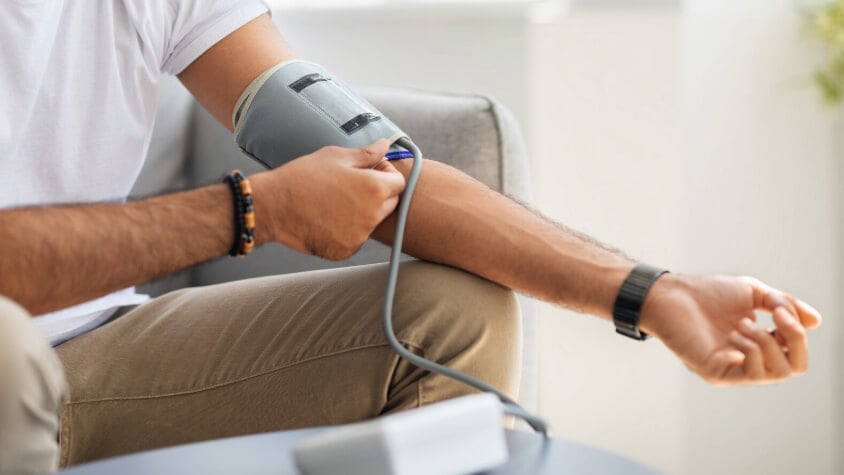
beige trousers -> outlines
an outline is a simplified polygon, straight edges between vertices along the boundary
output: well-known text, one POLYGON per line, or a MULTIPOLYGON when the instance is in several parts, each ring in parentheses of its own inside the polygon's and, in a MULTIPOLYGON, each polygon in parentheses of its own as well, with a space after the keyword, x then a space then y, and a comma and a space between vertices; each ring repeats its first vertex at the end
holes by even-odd
MULTIPOLYGON (((67 398, 60 411, 60 464, 69 465, 104 457, 170 445, 249 433, 352 422, 474 392, 461 384, 418 369, 399 359, 386 343, 379 318, 387 266, 374 265, 255 279, 177 291, 159 298, 94 331, 57 347, 67 377, 67 398)), ((513 292, 456 269, 416 261, 402 264, 393 322, 400 341, 418 354, 481 378, 515 397, 519 378, 521 333, 518 304, 513 292)), ((26 416, 2 415, 0 426, 22 435, 11 441, 0 437, 0 460, 19 457, 21 472, 41 470, 55 459, 55 416, 62 375, 44 342, 31 341, 38 354, 26 367, 16 348, 9 360, 28 373, 0 381, 5 389, 0 399, 33 401, 38 410, 25 410, 26 416), (16 378, 35 380, 15 391, 16 378)), ((0 320, 11 320, 30 341, 34 332, 16 308, 10 317, 0 308, 0 320)), ((11 332, 0 330, 0 349, 11 332)))

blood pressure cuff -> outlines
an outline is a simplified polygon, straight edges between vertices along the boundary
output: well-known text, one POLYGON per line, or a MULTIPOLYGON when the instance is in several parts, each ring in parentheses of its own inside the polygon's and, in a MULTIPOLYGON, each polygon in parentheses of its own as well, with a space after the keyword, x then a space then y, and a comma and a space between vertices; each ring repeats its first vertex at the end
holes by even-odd
POLYGON ((269 168, 275 168, 291 160, 313 152, 325 146, 332 145, 352 148, 366 146, 380 139, 387 139, 392 144, 407 135, 367 101, 317 64, 298 60, 283 62, 266 71, 251 83, 238 100, 233 113, 234 140, 245 153, 269 168))

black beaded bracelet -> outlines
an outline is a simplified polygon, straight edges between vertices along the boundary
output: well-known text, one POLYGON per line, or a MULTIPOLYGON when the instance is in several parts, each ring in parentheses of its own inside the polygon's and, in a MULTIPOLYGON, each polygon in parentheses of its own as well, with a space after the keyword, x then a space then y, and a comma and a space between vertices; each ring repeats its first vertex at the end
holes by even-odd
POLYGON ((244 256, 250 253, 254 247, 254 238, 255 218, 251 185, 244 175, 238 170, 233 170, 230 174, 225 177, 224 181, 229 184, 233 195, 234 203, 234 214, 235 236, 234 243, 228 254, 234 257, 244 256))

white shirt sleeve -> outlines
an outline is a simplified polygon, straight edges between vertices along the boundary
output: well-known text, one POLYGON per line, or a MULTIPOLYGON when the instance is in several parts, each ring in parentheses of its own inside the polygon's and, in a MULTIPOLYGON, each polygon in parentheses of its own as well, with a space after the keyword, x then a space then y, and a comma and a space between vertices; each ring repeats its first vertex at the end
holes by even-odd
POLYGON ((123 0, 140 38, 153 53, 161 71, 175 76, 180 73, 203 53, 218 42, 253 19, 269 11, 267 5, 261 0, 123 0))
POLYGON ((191 1, 174 0, 176 13, 173 19, 173 31, 169 41, 170 47, 162 66, 162 71, 174 75, 178 74, 212 46, 253 19, 268 11, 267 7, 261 0, 221 0, 211 1, 195 0, 191 1))

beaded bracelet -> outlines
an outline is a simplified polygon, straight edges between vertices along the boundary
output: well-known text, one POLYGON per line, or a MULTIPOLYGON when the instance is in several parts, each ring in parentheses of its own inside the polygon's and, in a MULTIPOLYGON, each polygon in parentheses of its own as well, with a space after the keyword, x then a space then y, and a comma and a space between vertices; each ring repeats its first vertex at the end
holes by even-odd
POLYGON ((252 198, 252 189, 249 181, 239 170, 235 169, 223 179, 231 188, 234 200, 234 209, 235 241, 228 255, 237 257, 241 257, 250 253, 254 247, 255 213, 252 198))

